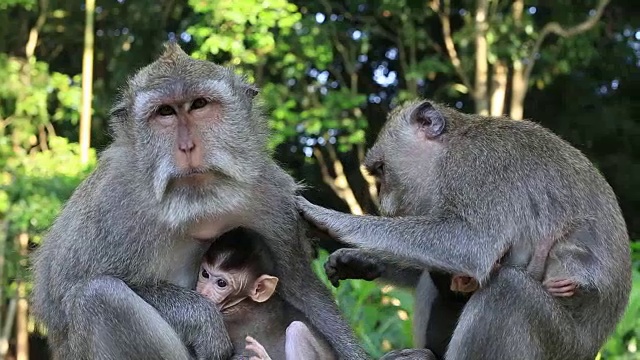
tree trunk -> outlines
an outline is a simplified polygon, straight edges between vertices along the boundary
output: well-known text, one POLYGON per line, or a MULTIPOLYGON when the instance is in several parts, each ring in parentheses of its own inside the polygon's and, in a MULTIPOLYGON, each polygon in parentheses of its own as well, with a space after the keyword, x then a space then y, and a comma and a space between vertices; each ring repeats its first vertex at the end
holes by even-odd
POLYGON ((512 92, 511 94, 510 117, 514 120, 523 120, 524 102, 527 91, 528 84, 524 76, 524 67, 521 61, 517 60, 513 62, 513 71, 511 88, 512 92))
MULTIPOLYGON (((29 345, 28 340, 29 336, 28 327, 28 304, 25 275, 27 266, 23 266, 19 269, 20 273, 18 278, 17 291, 16 334, 16 360, 29 360, 29 345)), ((17 245, 21 259, 21 265, 27 265, 23 263, 28 259, 28 248, 29 236, 25 231, 17 237, 17 245)))
POLYGON ((4 315, 4 322, 1 327, 2 331, 0 334, 0 359, 5 359, 8 353, 9 347, 9 340, 11 337, 11 332, 16 316, 17 298, 12 298, 9 302, 7 309, 4 315))
POLYGON ((474 99, 477 114, 484 115, 489 115, 489 102, 487 94, 488 84, 488 45, 486 37, 488 26, 487 9, 488 11, 488 0, 478 0, 475 17, 475 74, 474 99))
POLYGON ((83 165, 87 163, 90 146, 91 120, 92 104, 92 90, 93 68, 94 42, 94 26, 95 0, 86 0, 85 4, 86 8, 86 19, 84 39, 83 65, 82 76, 82 104, 80 122, 80 133, 79 137, 80 149, 80 160, 83 165))
POLYGON ((504 113, 505 102, 506 98, 507 80, 507 67, 502 61, 498 61, 493 67, 492 85, 491 96, 491 108, 490 112, 491 116, 502 116, 504 113))
POLYGON ((325 158, 320 148, 316 147, 314 150, 314 156, 318 162, 319 167, 322 175, 323 180, 332 190, 337 196, 347 203, 351 213, 357 215, 362 215, 363 211, 347 179, 342 162, 338 157, 336 151, 329 142, 325 147, 329 156, 329 163, 325 158), (335 176, 330 175, 329 168, 330 164, 335 176))

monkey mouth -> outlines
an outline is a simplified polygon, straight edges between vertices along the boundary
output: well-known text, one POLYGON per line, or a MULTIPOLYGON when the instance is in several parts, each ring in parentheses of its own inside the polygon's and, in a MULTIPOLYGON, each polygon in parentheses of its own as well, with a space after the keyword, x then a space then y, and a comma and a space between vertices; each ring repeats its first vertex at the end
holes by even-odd
POLYGON ((196 168, 190 168, 175 174, 175 178, 177 179, 195 177, 203 176, 212 175, 215 173, 215 169, 203 167, 198 167, 196 168))
POLYGON ((204 185, 216 177, 216 170, 209 168, 191 168, 184 171, 179 172, 175 173, 170 182, 175 184, 186 185, 199 186, 204 185))

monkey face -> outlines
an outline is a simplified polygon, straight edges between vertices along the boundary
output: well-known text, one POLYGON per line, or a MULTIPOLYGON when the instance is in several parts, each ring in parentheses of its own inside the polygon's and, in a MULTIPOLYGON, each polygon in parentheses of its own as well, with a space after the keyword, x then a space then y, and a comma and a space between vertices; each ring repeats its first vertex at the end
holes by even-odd
POLYGON ((255 302, 263 302, 268 300, 275 292, 276 286, 279 280, 277 277, 265 274, 258 276, 248 264, 237 269, 229 270, 222 270, 216 263, 207 263, 206 261, 202 263, 198 280, 195 290, 204 296, 215 304, 223 313, 228 313, 231 308, 248 298, 255 302))
POLYGON ((215 266, 210 265, 205 262, 201 266, 197 284, 196 291, 214 303, 221 310, 226 303, 239 299, 245 298, 242 293, 246 284, 246 280, 243 281, 242 277, 233 274, 229 272, 221 271, 215 266))
POLYGON ((258 181, 268 157, 266 150, 267 125, 254 104, 257 89, 245 82, 231 70, 210 62, 190 58, 176 44, 170 44, 160 58, 138 72, 129 82, 122 99, 113 110, 111 123, 117 142, 130 149, 131 161, 136 165, 135 170, 145 177, 152 195, 165 208, 168 221, 177 223, 192 220, 215 211, 219 213, 238 208, 238 202, 248 201, 250 191, 258 181), (235 203, 228 198, 234 198, 235 203))
POLYGON ((431 174, 435 171, 444 151, 444 144, 448 127, 448 121, 444 114, 431 103, 427 101, 416 101, 407 103, 391 112, 385 125, 372 148, 368 151, 364 164, 371 174, 377 179, 379 186, 380 212, 385 216, 398 216, 412 213, 413 209, 420 205, 417 201, 424 202, 431 198, 430 193, 431 186, 428 182, 431 174))

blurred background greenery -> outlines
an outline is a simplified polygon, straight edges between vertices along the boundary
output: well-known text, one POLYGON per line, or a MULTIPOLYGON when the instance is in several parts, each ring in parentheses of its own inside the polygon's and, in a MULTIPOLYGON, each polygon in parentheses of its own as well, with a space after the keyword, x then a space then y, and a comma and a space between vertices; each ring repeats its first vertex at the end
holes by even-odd
MULTIPOLYGON (((632 239, 640 239, 640 7, 636 1, 504 0, 266 0, 99 0, 73 1, 51 0, 0 0, 0 237, 0 359, 47 359, 43 333, 35 330, 26 299, 30 290, 27 255, 38 243, 67 198, 95 164, 95 157, 110 142, 106 125, 109 106, 126 76, 158 56, 163 42, 174 38, 191 55, 233 66, 261 86, 273 133, 270 144, 278 160, 298 179, 303 179, 312 189, 305 194, 316 203, 357 214, 375 213, 376 185, 358 165, 383 123, 388 110, 403 100, 424 96, 445 102, 464 111, 535 119, 581 149, 600 168, 619 196, 632 239)), ((348 281, 332 292, 368 351, 376 357, 392 348, 409 347, 413 300, 410 292, 370 282, 348 281)), ((636 359, 640 332, 640 247, 634 243, 634 289, 626 315, 599 356, 603 359, 636 359)), ((327 252, 323 250, 314 265, 320 277, 327 252)), ((337 244, 322 243, 330 252, 337 244)))

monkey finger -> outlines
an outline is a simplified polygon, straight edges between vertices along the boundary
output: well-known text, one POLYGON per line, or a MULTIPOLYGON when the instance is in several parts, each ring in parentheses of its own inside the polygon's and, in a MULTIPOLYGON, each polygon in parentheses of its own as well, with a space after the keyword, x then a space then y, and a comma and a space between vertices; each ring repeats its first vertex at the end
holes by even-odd
POLYGON ((567 285, 569 286, 559 287, 555 287, 549 288, 547 289, 549 293, 550 293, 554 296, 561 297, 569 297, 573 295, 576 288, 574 285, 567 285))
POLYGON ((542 284, 545 284, 545 286, 553 285, 558 284, 556 285, 564 286, 570 284, 574 284, 573 280, 561 278, 562 279, 551 279, 547 280, 542 284))

